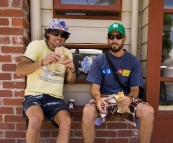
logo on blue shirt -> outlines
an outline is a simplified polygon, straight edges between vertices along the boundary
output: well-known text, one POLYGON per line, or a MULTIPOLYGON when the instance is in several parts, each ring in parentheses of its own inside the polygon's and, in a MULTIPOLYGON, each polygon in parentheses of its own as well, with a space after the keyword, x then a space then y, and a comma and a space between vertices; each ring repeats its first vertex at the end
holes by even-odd
POLYGON ((111 69, 107 68, 103 68, 102 71, 103 74, 111 74, 112 73, 111 69))

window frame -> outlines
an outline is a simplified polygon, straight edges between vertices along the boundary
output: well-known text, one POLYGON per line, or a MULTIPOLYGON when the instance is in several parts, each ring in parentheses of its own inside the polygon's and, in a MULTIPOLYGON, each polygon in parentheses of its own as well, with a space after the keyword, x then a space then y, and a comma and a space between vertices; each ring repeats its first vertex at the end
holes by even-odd
POLYGON ((121 20, 122 2, 122 0, 115 0, 116 5, 112 6, 113 5, 108 6, 102 5, 91 5, 73 4, 61 4, 61 0, 53 0, 53 18, 66 18, 83 19, 96 19, 113 20, 121 20), (107 12, 107 15, 86 15, 70 15, 58 14, 57 16, 56 12, 60 12, 64 13, 67 12, 70 11, 76 13, 96 13, 101 12, 106 14, 107 12), (112 14, 116 14, 116 16, 114 15, 110 15, 112 14))

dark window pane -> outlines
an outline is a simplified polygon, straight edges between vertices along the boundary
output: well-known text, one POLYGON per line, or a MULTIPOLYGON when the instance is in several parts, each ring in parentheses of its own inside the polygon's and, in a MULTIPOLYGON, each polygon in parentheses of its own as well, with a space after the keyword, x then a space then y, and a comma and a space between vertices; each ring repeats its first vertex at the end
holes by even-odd
POLYGON ((173 77, 173 14, 164 14, 163 26, 162 41, 162 58, 161 75, 163 77, 173 77))
POLYGON ((164 0, 164 8, 167 9, 173 9, 173 0, 164 0))
POLYGON ((115 0, 61 0, 61 4, 77 4, 92 5, 115 5, 115 0))

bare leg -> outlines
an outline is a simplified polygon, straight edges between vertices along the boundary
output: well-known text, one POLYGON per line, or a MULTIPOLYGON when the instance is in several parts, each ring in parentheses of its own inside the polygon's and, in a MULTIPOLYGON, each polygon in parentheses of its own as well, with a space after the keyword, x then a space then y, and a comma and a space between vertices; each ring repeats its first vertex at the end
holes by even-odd
POLYGON ((150 106, 146 104, 142 104, 141 107, 140 105, 137 111, 137 117, 140 118, 140 124, 139 135, 140 143, 150 143, 151 138, 153 129, 154 115, 154 109, 150 106))
POLYGON ((26 137, 26 142, 29 143, 39 143, 40 141, 40 130, 41 126, 44 116, 42 110, 39 106, 32 106, 28 108, 26 113, 29 119, 28 130, 27 128, 26 137))
POLYGON ((57 138, 56 143, 69 143, 70 135, 71 123, 71 119, 70 115, 68 111, 63 110, 61 111, 60 111, 55 115, 54 120, 59 126, 59 133, 57 138))
POLYGON ((95 109, 97 108, 92 105, 87 105, 89 106, 85 106, 83 110, 82 125, 82 131, 84 142, 85 143, 94 143, 95 133, 95 125, 94 123, 95 119, 98 115, 98 111, 95 109))

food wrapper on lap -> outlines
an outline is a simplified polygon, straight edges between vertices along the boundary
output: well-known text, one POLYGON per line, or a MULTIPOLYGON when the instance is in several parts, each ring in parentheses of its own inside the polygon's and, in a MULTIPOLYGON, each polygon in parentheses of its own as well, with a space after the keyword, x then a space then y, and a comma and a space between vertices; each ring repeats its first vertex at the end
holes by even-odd
POLYGON ((63 62, 67 60, 65 56, 64 55, 63 48, 61 47, 56 47, 55 50, 55 52, 61 55, 61 57, 60 61, 57 62, 61 64, 63 63, 63 62))
POLYGON ((130 113, 130 111, 129 107, 124 107, 120 104, 118 103, 120 99, 122 99, 124 97, 124 93, 122 92, 118 92, 118 94, 114 96, 115 100, 116 100, 118 105, 118 109, 117 112, 120 113, 130 113))

